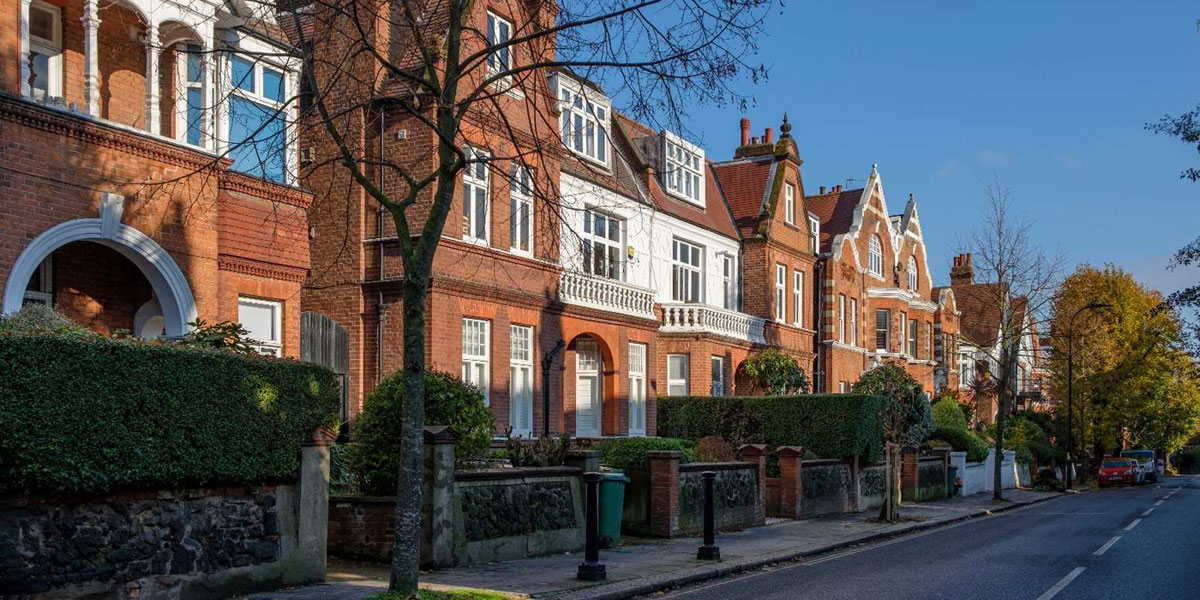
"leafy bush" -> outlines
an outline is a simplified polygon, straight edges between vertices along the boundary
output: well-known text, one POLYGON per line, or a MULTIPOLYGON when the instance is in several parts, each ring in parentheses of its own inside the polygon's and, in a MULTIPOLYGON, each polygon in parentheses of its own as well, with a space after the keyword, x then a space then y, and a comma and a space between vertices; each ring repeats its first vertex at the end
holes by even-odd
POLYGON ((722 438, 715 436, 707 436, 696 441, 696 457, 699 462, 728 462, 736 460, 736 454, 734 448, 722 438))
POLYGON ((880 446, 883 400, 879 397, 856 394, 824 394, 799 396, 705 397, 666 397, 658 399, 658 433, 664 436, 695 440, 708 436, 719 436, 735 447, 748 443, 761 443, 773 447, 788 445, 800 446, 825 458, 841 458, 861 454, 875 460, 880 446))
POLYGON ((12 318, 4 320, 7 333, 0 333, 0 418, 5 430, 0 437, 0 491, 15 493, 104 493, 122 490, 222 484, 251 484, 294 476, 299 464, 300 446, 305 433, 321 425, 336 425, 340 396, 334 375, 324 367, 294 361, 106 339, 63 326, 67 334, 16 334, 12 318))
POLYGON ((601 452, 601 463, 607 466, 619 468, 640 467, 645 467, 649 465, 646 453, 652 451, 677 451, 682 453, 681 462, 686 463, 695 461, 695 449, 693 444, 686 440, 660 437, 629 437, 606 440, 596 445, 596 449, 601 452))
POLYGON ((531 442, 527 442, 512 436, 510 427, 508 431, 503 458, 508 459, 514 467, 533 467, 560 466, 564 464, 570 447, 570 437, 565 433, 557 437, 548 438, 544 437, 531 442))
MULTIPOLYGON (((353 431, 353 443, 349 458, 350 469, 360 478, 363 492, 370 495, 395 495, 401 444, 400 432, 402 427, 404 373, 400 372, 382 381, 364 400, 363 410, 353 431)), ((490 444, 494 420, 480 390, 445 372, 427 371, 425 375, 425 425, 449 425, 459 435, 455 451, 456 462, 462 462, 481 457, 490 444)))
POLYGON ((1189 474, 1200 472, 1200 446, 1182 449, 1177 455, 1175 465, 1180 473, 1189 474))
POLYGON ((744 372, 754 383, 757 389, 768 395, 793 395, 809 393, 809 383, 805 373, 794 358, 775 348, 769 348, 749 358, 741 365, 744 372))
POLYGON ((885 409, 882 416, 882 433, 887 442, 908 445, 919 445, 934 428, 928 396, 924 392, 920 384, 906 371, 900 365, 881 365, 863 373, 853 387, 854 393, 878 396, 885 398, 885 409))
POLYGON ((930 435, 926 443, 929 448, 935 445, 949 445, 954 451, 967 452, 967 461, 981 461, 986 459, 989 451, 989 445, 971 431, 949 428, 936 428, 930 435), (942 443, 938 444, 930 443, 935 440, 942 443))
POLYGON ((81 337, 96 337, 99 335, 75 323, 63 314, 48 306, 37 304, 27 304, 11 315, 0 317, 0 333, 54 334, 81 337))
POLYGON ((943 398, 934 404, 931 409, 933 421, 935 428, 946 428, 967 430, 967 422, 966 417, 958 402, 950 398, 943 398))
POLYGON ((193 328, 175 344, 187 347, 217 349, 242 354, 260 354, 257 347, 258 341, 250 338, 249 333, 241 324, 234 322, 224 322, 211 324, 201 319, 188 324, 193 328))

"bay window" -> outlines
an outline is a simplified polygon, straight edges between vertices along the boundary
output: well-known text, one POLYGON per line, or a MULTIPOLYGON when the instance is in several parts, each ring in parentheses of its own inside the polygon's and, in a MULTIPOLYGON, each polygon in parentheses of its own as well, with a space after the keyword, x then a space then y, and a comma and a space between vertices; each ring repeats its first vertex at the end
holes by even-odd
POLYGON ((624 222, 614 217, 588 209, 584 215, 583 254, 583 265, 585 272, 598 276, 622 281, 624 277, 622 255, 624 251, 622 234, 624 222))
POLYGON ((230 70, 232 87, 228 102, 229 134, 229 156, 233 161, 232 169, 254 176, 282 183, 287 179, 287 141, 285 117, 286 75, 283 70, 239 55, 230 55, 230 70))
POLYGON ((679 302, 701 302, 701 288, 702 290, 701 265, 702 248, 684 241, 676 239, 673 241, 672 256, 672 299, 679 302))

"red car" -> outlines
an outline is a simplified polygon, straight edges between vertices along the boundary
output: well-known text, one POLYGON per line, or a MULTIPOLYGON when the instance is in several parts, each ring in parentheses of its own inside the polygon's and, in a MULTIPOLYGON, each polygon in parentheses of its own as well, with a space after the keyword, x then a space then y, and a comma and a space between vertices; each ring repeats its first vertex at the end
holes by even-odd
POLYGON ((1136 484, 1138 475, 1137 466, 1132 459, 1125 457, 1115 457, 1104 460, 1097 474, 1097 481, 1100 487, 1127 484, 1131 485, 1136 484))

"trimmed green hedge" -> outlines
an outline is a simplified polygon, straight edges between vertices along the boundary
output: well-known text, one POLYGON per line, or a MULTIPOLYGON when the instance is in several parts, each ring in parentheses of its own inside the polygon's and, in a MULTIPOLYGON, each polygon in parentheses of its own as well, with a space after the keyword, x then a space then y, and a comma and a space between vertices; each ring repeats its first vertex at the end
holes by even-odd
POLYGON ((687 440, 658 437, 628 437, 607 440, 597 444, 596 449, 601 452, 601 463, 606 466, 619 468, 640 467, 646 467, 649 463, 646 453, 652 451, 677 451, 682 454, 680 462, 685 463, 695 462, 695 444, 687 440))
POLYGON ((840 458, 859 455, 876 460, 882 437, 881 418, 885 400, 876 396, 854 394, 822 394, 817 395, 742 397, 661 397, 657 399, 657 430, 659 435, 695 440, 708 436, 718 436, 736 446, 747 443, 762 443, 772 447, 798 445, 824 458, 840 458))
POLYGON ((303 434, 321 425, 336 425, 340 398, 334 374, 323 367, 286 360, 85 336, 0 334, 0 446, 0 492, 23 494, 48 493, 98 493, 133 489, 220 484, 251 484, 293 476, 298 468, 303 434))

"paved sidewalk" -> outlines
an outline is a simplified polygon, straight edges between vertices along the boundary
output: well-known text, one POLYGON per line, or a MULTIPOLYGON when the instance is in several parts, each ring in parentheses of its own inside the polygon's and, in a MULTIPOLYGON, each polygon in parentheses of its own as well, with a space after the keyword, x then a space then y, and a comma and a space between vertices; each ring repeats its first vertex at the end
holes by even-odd
MULTIPOLYGON (((737 532, 718 534, 717 541, 723 559, 717 563, 695 559, 699 538, 664 540, 637 539, 617 549, 601 551, 601 561, 607 566, 607 582, 591 583, 574 579, 582 554, 568 554, 487 564, 422 574, 422 587, 480 588, 509 593, 515 598, 542 597, 566 600, 616 600, 842 548, 1022 506, 1062 495, 1011 489, 1005 495, 1011 502, 993 503, 989 493, 932 503, 904 505, 900 512, 906 521, 888 525, 868 521, 874 511, 797 521, 785 521, 737 532)), ((327 584, 251 595, 252 600, 359 600, 387 588, 387 565, 331 561, 327 584)))

